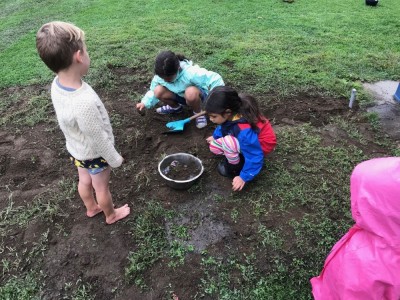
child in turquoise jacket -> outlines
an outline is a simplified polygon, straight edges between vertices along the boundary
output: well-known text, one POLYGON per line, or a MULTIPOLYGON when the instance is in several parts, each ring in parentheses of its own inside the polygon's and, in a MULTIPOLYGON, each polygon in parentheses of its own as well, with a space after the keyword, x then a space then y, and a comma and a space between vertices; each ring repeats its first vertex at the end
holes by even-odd
MULTIPOLYGON (((183 105, 187 105, 193 109, 193 114, 200 113, 202 103, 206 98, 210 90, 215 87, 224 85, 224 81, 219 74, 200 67, 194 64, 182 55, 176 54, 171 51, 163 51, 156 57, 155 66, 155 74, 150 85, 150 89, 136 106, 137 110, 141 112, 145 109, 153 108, 160 100, 165 105, 155 109, 158 114, 167 114, 180 113, 183 109, 183 105)), ((206 116, 201 116, 195 119, 197 128, 204 128, 207 124, 206 116)))

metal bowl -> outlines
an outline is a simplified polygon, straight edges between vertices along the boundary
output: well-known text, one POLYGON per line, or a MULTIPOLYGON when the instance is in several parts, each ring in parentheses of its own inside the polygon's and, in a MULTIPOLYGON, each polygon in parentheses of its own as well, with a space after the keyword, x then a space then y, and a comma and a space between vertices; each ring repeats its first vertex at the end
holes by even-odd
POLYGON ((184 190, 190 188, 195 182, 203 173, 204 169, 202 162, 199 158, 187 153, 175 153, 165 157, 160 161, 158 165, 158 169, 159 173, 166 183, 166 184, 172 188, 180 190, 184 190), (185 180, 175 180, 167 176, 164 172, 166 168, 170 166, 173 161, 177 161, 183 164, 188 164, 194 162, 197 167, 201 170, 193 177, 189 178, 185 180))

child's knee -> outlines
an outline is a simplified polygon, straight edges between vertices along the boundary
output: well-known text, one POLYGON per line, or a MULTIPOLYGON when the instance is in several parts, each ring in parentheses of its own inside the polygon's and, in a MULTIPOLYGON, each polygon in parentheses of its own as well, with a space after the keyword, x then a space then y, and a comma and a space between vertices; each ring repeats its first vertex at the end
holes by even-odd
POLYGON ((160 85, 157 85, 154 90, 154 96, 157 98, 161 100, 167 98, 172 94, 168 89, 160 85))
POLYGON ((79 185, 80 185, 85 188, 92 188, 92 181, 90 179, 84 178, 79 178, 79 185))
POLYGON ((189 86, 185 91, 185 97, 186 101, 192 103, 198 101, 200 101, 200 91, 197 87, 193 86, 189 86))
POLYGON ((219 155, 224 154, 223 147, 221 143, 221 137, 220 139, 214 140, 209 144, 209 148, 211 152, 217 155, 219 155))
POLYGON ((240 151, 240 145, 238 139, 230 135, 228 135, 224 137, 223 138, 221 145, 222 144, 224 151, 226 151, 232 153, 239 153, 240 151))

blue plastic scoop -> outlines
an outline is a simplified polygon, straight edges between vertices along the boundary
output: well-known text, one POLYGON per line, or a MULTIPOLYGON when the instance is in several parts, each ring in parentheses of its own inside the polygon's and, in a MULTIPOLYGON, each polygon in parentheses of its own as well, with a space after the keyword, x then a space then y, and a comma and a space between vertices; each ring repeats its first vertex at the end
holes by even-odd
POLYGON ((168 132, 176 132, 183 131, 184 129, 185 124, 198 117, 206 114, 205 110, 201 112, 196 114, 188 118, 181 120, 169 122, 165 125, 171 130, 168 132))

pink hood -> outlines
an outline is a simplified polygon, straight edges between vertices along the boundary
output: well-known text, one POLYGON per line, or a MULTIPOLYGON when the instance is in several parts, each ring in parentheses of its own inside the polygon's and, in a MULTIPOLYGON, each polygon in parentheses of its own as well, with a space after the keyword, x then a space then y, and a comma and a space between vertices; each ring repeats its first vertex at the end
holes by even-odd
POLYGON ((356 223, 334 246, 326 259, 323 270, 319 276, 311 279, 313 297, 318 300, 400 300, 400 157, 391 158, 378 158, 363 162, 356 166, 351 177, 351 202, 352 216, 356 223))
POLYGON ((389 158, 376 158, 359 164, 354 170, 351 177, 350 187, 351 193, 351 208, 353 218, 358 226, 363 229, 384 238, 387 243, 393 247, 400 248, 400 158, 395 157, 389 158))

